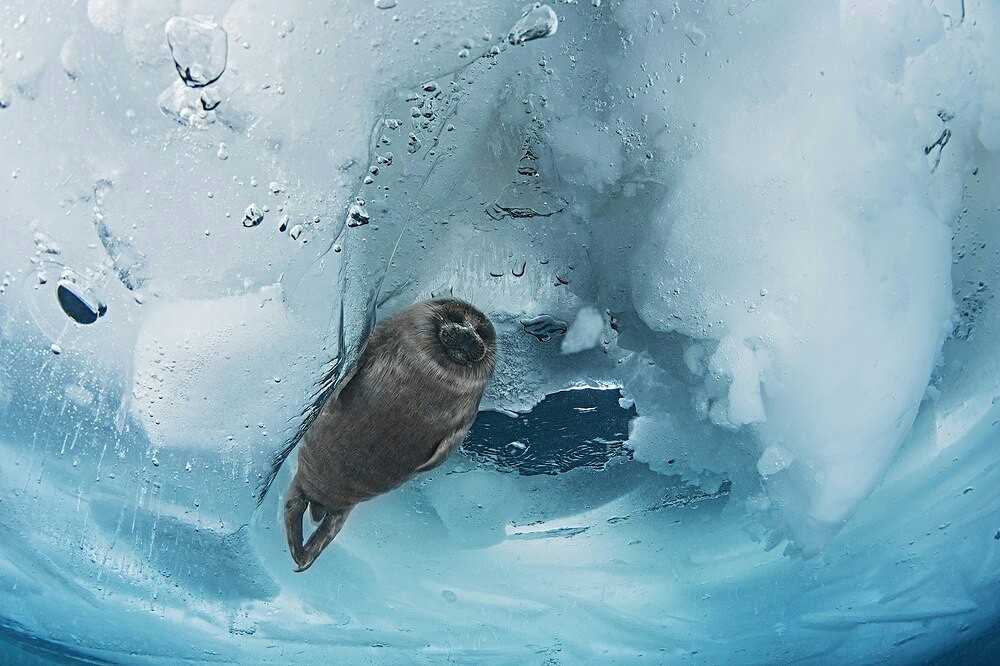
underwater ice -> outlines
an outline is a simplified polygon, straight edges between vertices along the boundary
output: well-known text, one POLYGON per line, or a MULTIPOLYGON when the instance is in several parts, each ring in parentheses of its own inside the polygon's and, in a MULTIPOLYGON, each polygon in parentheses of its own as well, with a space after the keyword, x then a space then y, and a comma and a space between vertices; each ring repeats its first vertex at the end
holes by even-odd
POLYGON ((185 0, 91 0, 74 4, 18 0, 0 7, 0 659, 313 663, 333 657, 358 662, 636 663, 988 663, 998 646, 1000 562, 1000 313, 992 296, 1000 274, 1000 6, 987 0, 496 2, 185 0), (356 355, 371 322, 423 298, 450 293, 487 310, 500 336, 501 363, 464 450, 432 473, 356 509, 341 535, 308 573, 294 574, 279 519, 294 453, 258 505, 273 458, 291 441, 356 355))

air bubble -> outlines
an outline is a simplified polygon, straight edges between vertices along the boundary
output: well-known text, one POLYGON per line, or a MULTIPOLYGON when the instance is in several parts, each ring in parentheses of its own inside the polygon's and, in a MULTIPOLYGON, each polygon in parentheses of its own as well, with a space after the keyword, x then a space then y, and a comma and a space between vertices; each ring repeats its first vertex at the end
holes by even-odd
POLYGON ((524 11, 520 19, 516 22, 507 35, 508 42, 512 44, 520 44, 537 39, 544 38, 555 34, 558 28, 558 19, 554 11, 550 6, 539 3, 535 3, 524 11))
POLYGON ((251 204, 246 208, 244 217, 242 222, 243 226, 249 228, 258 226, 264 220, 264 212, 255 204, 251 204))
POLYGON ((56 292, 58 301, 65 314, 78 323, 83 324, 92 324, 107 313, 107 305, 96 293, 95 288, 87 280, 70 269, 65 269, 59 279, 56 292))
POLYGON ((364 207, 365 201, 359 197, 350 207, 348 212, 347 227, 357 227, 367 225, 370 221, 370 216, 364 207))
POLYGON ((199 17, 192 19, 181 17, 174 17, 168 21, 165 28, 168 43, 178 74, 185 85, 195 88, 204 87, 218 80, 226 69, 228 53, 227 33, 215 21, 213 17, 199 17))

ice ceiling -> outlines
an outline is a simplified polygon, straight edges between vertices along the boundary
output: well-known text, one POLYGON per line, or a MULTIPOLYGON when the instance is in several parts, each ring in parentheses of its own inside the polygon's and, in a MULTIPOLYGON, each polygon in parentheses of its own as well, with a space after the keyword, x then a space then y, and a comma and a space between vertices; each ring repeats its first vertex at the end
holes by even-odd
POLYGON ((303 663, 324 659, 574 663, 587 659, 681 663, 926 663, 951 649, 978 660, 1000 613, 1000 408, 1000 317, 992 294, 1000 271, 1000 6, 988 0, 747 0, 498 2, 174 0, 16 1, 0 6, 0 529, 0 654, 93 663, 172 660, 303 663), (294 575, 281 530, 281 505, 294 454, 258 507, 268 470, 357 352, 372 319, 441 293, 463 297, 491 314, 500 335, 502 361, 465 450, 436 471, 355 510, 344 531, 310 572, 294 575))

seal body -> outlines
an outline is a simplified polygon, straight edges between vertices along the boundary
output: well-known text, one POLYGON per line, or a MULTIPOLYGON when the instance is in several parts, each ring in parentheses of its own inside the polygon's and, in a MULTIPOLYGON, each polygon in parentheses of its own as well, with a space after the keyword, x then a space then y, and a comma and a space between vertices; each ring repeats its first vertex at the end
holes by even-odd
POLYGON ((415 475, 440 465, 463 440, 476 415, 482 395, 496 363, 496 335, 490 320, 474 306, 456 299, 437 299, 418 303, 375 327, 353 371, 346 376, 304 435, 299 447, 297 471, 286 495, 285 524, 290 551, 299 571, 307 569, 339 532, 353 506, 395 488, 415 475), (306 507, 319 526, 304 545, 302 522, 306 507))

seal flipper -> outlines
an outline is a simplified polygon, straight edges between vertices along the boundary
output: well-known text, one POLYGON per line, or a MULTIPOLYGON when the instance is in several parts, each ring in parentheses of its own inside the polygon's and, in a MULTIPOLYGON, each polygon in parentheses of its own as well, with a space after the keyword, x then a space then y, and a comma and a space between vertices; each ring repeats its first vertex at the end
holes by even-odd
POLYGON ((295 477, 289 489, 285 504, 284 518, 287 541, 292 558, 298 564, 304 561, 302 523, 304 513, 308 505, 308 501, 295 477))
POLYGON ((297 566, 296 572, 303 571, 309 567, 336 536, 343 526, 353 506, 344 509, 334 510, 309 500, 302 488, 297 474, 290 485, 285 505, 284 519, 286 535, 290 553, 297 566), (303 545, 303 520, 307 507, 314 519, 321 518, 321 522, 307 541, 303 545))
POLYGON ((314 502, 310 502, 309 506, 311 519, 315 523, 320 523, 324 519, 328 512, 324 506, 314 502))
MULTIPOLYGON (((300 572, 309 568, 322 552, 333 540, 342 528, 353 506, 342 510, 327 510, 322 521, 310 537, 304 546, 299 548, 298 553, 293 550, 292 555, 298 567, 295 572, 300 572)), ((301 513, 299 530, 301 536, 301 513)))
POLYGON ((472 420, 464 424, 451 434, 442 439, 429 460, 416 469, 414 473, 421 473, 432 470, 442 464, 457 446, 463 441, 471 426, 472 420))

